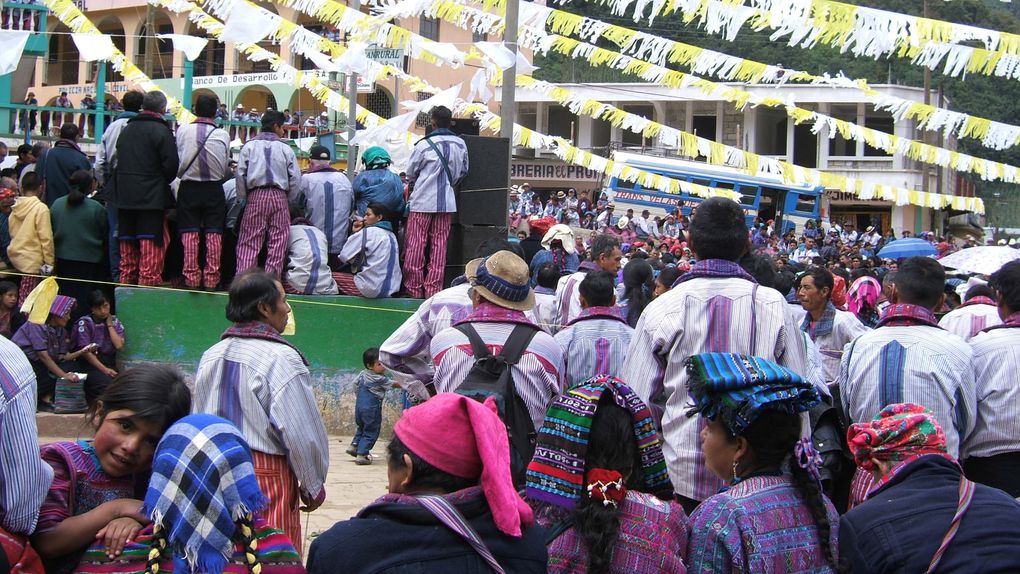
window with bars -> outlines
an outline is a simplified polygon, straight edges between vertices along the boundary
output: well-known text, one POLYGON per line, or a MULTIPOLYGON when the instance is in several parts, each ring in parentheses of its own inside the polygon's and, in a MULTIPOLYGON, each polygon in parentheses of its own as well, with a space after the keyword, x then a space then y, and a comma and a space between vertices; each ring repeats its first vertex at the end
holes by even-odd
POLYGON ((378 88, 366 97, 367 109, 383 118, 388 119, 392 117, 392 104, 389 96, 385 90, 378 88))
MULTIPOLYGON (((431 121, 429 115, 425 113, 419 113, 416 119, 415 125, 419 128, 426 129, 431 125, 431 121)), ((432 94, 425 92, 416 92, 416 100, 420 102, 425 100, 432 96, 432 94)))

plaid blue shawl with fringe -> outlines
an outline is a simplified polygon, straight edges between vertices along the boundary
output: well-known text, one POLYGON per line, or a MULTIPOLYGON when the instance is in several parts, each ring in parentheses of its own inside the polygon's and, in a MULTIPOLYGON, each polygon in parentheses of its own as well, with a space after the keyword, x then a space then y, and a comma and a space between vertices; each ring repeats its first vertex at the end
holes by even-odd
POLYGON ((791 413, 805 412, 820 402, 818 393, 814 386, 792 371, 763 358, 732 353, 703 353, 688 358, 685 364, 689 375, 688 389, 694 404, 687 414, 691 416, 699 413, 711 420, 719 419, 735 437, 740 434, 764 411, 769 410, 791 413))
POLYGON ((174 570, 178 572, 201 572, 205 574, 220 574, 232 556, 234 549, 233 538, 237 529, 236 522, 245 515, 263 510, 269 503, 256 481, 250 448, 236 427, 225 419, 211 415, 197 414, 182 418, 167 430, 157 447, 152 466, 152 473, 142 511, 164 530, 174 557, 174 570))
POLYGON ((539 433, 534 457, 527 470, 526 494, 528 498, 572 509, 583 492, 587 449, 592 421, 603 393, 610 392, 617 405, 628 410, 632 414, 634 434, 640 453, 644 483, 643 492, 667 498, 672 497, 672 488, 661 449, 660 439, 649 409, 641 399, 619 379, 603 375, 592 378, 560 395, 549 408, 539 433))

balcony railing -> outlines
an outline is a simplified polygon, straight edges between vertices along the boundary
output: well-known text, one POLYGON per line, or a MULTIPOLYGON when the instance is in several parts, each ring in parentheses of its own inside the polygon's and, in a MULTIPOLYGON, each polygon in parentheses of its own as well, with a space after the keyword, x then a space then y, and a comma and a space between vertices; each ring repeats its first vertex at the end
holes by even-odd
POLYGON ((37 4, 8 1, 2 3, 2 9, 0 9, 0 30, 28 31, 33 33, 26 44, 25 51, 26 55, 43 55, 47 52, 48 44, 45 33, 47 22, 48 9, 44 6, 37 4))

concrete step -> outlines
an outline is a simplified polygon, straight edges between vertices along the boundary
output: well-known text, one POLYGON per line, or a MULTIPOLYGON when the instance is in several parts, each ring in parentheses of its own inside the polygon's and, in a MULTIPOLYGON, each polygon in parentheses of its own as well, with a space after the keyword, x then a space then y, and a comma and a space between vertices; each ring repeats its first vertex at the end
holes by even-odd
POLYGON ((45 437, 67 439, 89 439, 93 437, 94 430, 83 414, 70 414, 36 413, 36 419, 38 430, 38 436, 45 437))

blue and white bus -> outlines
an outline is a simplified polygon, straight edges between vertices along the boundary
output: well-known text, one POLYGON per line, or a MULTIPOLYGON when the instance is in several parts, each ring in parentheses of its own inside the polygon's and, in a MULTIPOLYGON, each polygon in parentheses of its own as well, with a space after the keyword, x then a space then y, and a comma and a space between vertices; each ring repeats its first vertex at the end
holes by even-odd
MULTIPOLYGON (((741 194, 740 202, 746 213, 746 217, 749 227, 756 216, 764 220, 775 220, 776 228, 784 232, 791 229, 801 230, 808 219, 819 219, 823 193, 823 186, 785 184, 780 177, 767 174, 752 176, 735 169, 709 165, 699 162, 624 152, 615 152, 612 159, 618 163, 675 179, 719 189, 735 190, 741 194)), ((689 216, 691 211, 703 198, 685 193, 676 195, 645 188, 640 184, 612 177, 602 189, 616 205, 616 213, 621 214, 631 208, 637 215, 647 208, 653 217, 657 215, 663 217, 679 205, 682 214, 689 216)))

